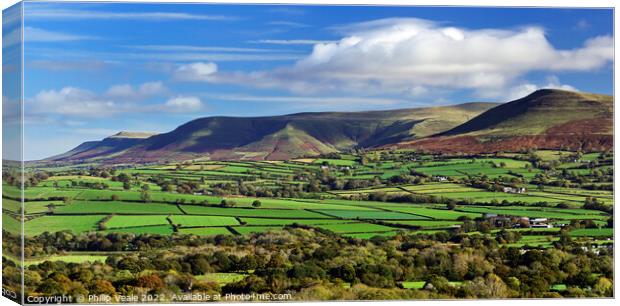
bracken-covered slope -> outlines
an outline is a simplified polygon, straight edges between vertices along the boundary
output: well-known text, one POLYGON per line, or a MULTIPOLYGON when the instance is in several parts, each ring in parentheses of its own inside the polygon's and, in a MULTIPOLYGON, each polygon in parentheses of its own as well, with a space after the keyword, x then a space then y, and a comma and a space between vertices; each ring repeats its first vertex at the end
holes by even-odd
POLYGON ((135 138, 123 137, 123 144, 111 144, 115 138, 110 137, 98 142, 88 142, 64 154, 48 159, 52 161, 72 161, 76 162, 93 161, 118 163, 139 162, 155 162, 204 158, 222 160, 246 159, 251 160, 281 160, 304 156, 310 156, 358 147, 371 148, 424 137, 449 130, 491 108, 498 104, 492 103, 467 103, 453 106, 358 112, 328 112, 306 113, 266 117, 211 117, 196 119, 180 126, 173 131, 145 138, 135 138))
POLYGON ((537 91, 523 98, 500 105, 485 112, 465 123, 454 128, 425 139, 401 142, 395 147, 406 148, 415 148, 423 151, 441 153, 487 153, 503 151, 516 151, 534 148, 543 149, 561 149, 603 150, 613 148, 613 100, 612 96, 546 89, 537 91))
POLYGON ((83 143, 71 150, 65 153, 48 158, 47 160, 57 161, 68 160, 96 160, 102 158, 107 158, 120 153, 134 146, 139 144, 146 139, 152 136, 156 135, 156 133, 141 132, 132 132, 122 131, 99 141, 91 141, 83 143))

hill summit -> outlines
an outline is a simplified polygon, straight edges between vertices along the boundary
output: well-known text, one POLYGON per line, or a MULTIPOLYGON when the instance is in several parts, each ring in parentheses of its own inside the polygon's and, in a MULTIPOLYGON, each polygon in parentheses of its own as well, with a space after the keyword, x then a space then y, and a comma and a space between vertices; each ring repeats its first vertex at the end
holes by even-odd
POLYGON ((188 122, 169 132, 160 134, 141 132, 121 132, 99 141, 86 142, 68 152, 45 160, 55 162, 139 163, 199 159, 224 160, 283 160, 306 156, 311 156, 354 149, 409 148, 435 153, 490 153, 504 151, 519 151, 535 148, 542 149, 605 150, 613 147, 613 101, 612 96, 559 90, 544 89, 534 92, 526 97, 502 104, 492 103, 467 103, 450 106, 357 112, 314 112, 262 117, 229 117, 221 116, 201 118, 188 122))
POLYGON ((221 116, 201 118, 186 123, 167 133, 154 135, 149 133, 121 132, 100 141, 85 143, 64 154, 50 158, 49 161, 68 161, 75 162, 94 161, 116 163, 149 162, 168 160, 208 159, 221 160, 281 160, 305 156, 312 156, 355 148, 371 148, 427 136, 446 131, 464 122, 497 105, 496 103, 466 103, 452 106, 357 112, 312 112, 263 117, 227 117, 221 116))
POLYGON ((474 153, 506 151, 514 151, 532 148, 560 149, 559 148, 590 150, 611 148, 613 144, 613 100, 612 96, 543 88, 523 98, 499 105, 456 127, 424 139, 401 142, 396 147, 417 148, 424 151, 451 153, 474 153))
POLYGON ((141 139, 145 139, 155 135, 157 135, 157 133, 147 132, 138 132, 126 131, 122 131, 108 137, 109 138, 120 138, 141 139))

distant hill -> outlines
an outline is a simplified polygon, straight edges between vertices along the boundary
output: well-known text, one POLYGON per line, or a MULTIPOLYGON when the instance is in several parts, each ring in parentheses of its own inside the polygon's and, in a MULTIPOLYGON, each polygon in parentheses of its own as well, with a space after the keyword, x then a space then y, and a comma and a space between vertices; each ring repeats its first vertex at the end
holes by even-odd
POLYGON ((184 124, 170 132, 161 134, 128 132, 121 132, 99 141, 86 142, 66 153, 46 159, 44 162, 87 162, 122 163, 175 161, 193 159, 232 160, 283 160, 304 156, 310 156, 356 148, 414 148, 422 151, 438 153, 490 153, 502 151, 519 151, 533 148, 599 150, 613 148, 613 100, 612 96, 556 90, 539 90, 523 98, 503 104, 491 103, 468 103, 451 106, 358 112, 316 112, 264 117, 209 117, 197 119, 184 124))
POLYGON ((146 139, 152 136, 156 135, 156 133, 143 132, 132 132, 122 131, 99 141, 91 141, 83 143, 68 152, 48 158, 47 160, 55 161, 70 160, 95 160, 109 158, 134 146, 139 144, 146 139))
POLYGON ((597 149, 609 149, 613 147, 613 100, 612 96, 546 89, 537 91, 523 98, 497 106, 458 126, 427 138, 401 142, 395 147, 406 148, 416 148, 424 151, 450 153, 473 153, 507 151, 515 151, 532 148, 540 148, 555 149, 564 148, 590 150, 597 149))
POLYGON ((205 158, 220 160, 228 159, 233 160, 245 159, 250 160, 281 160, 304 156, 311 156, 359 147, 370 148, 421 138, 447 131, 471 119, 498 104, 494 103, 467 103, 451 106, 358 112, 330 112, 300 113, 280 116, 260 117, 210 117, 197 119, 182 125, 170 132, 156 135, 145 133, 122 132, 99 141, 86 142, 66 153, 46 159, 49 161, 60 161, 83 162, 92 161, 118 163, 139 162, 152 162, 166 160, 181 160, 205 158))

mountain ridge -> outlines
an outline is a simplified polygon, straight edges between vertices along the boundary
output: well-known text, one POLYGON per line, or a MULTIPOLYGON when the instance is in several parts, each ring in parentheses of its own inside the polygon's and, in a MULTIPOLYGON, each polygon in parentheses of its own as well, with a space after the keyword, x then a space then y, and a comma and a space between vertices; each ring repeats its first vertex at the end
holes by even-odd
MULTIPOLYGON (((167 159, 173 160, 205 158, 214 159, 247 159, 254 160, 285 159, 334 152, 359 147, 376 147, 390 143, 427 136, 449 129, 497 105, 497 103, 472 102, 454 105, 445 106, 352 112, 305 112, 275 116, 250 117, 214 116, 194 119, 179 126, 170 132, 158 134, 143 138, 129 137, 108 137, 98 142, 87 142, 65 153, 46 159, 50 161, 97 161, 118 163, 127 162, 146 162, 167 159)), ((123 135, 130 132, 122 132, 115 135, 123 135)))
POLYGON ((605 150, 613 147, 613 96, 553 89, 544 89, 536 91, 525 97, 499 105, 458 126, 427 138, 394 144, 400 148, 416 148, 422 151, 449 153, 488 153, 536 148, 541 149, 557 149, 564 148, 576 150, 605 150))
POLYGON ((86 142, 66 153, 49 158, 45 161, 60 162, 138 163, 200 159, 223 160, 283 160, 306 156, 313 156, 359 148, 366 149, 404 148, 433 153, 491 153, 501 151, 517 151, 535 148, 542 149, 606 150, 613 147, 613 96, 560 90, 545 89, 536 91, 525 97, 502 104, 496 103, 473 102, 446 106, 353 112, 305 112, 275 116, 249 117, 218 116, 198 118, 185 123, 167 133, 121 132, 100 141, 86 142))

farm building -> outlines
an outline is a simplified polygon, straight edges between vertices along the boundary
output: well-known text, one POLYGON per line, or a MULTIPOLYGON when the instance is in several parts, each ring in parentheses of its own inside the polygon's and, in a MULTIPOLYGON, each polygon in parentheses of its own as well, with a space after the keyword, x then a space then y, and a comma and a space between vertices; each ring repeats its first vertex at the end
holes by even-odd
POLYGON ((502 188, 502 191, 505 193, 514 193, 521 194, 526 192, 526 188, 522 187, 510 187, 506 186, 502 188))
POLYGON ((542 223, 538 224, 531 224, 531 228, 553 228, 553 225, 551 224, 542 223))
POLYGON ((553 228, 553 225, 547 223, 548 219, 546 218, 531 218, 529 219, 530 227, 533 228, 553 228))

